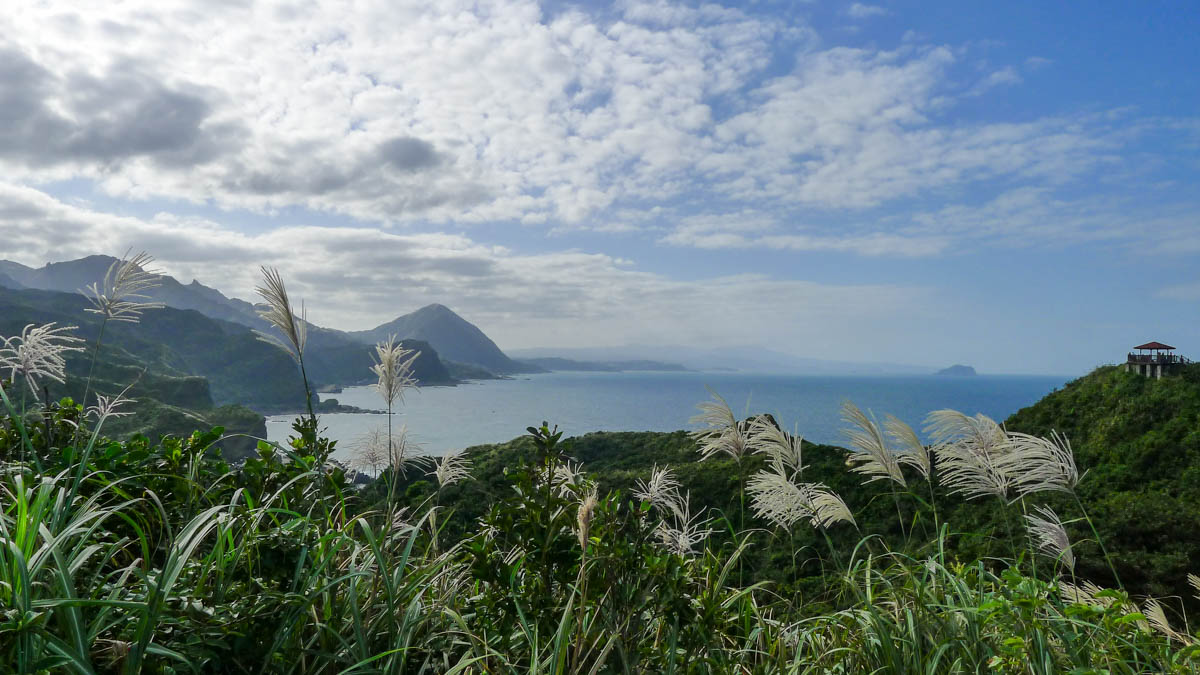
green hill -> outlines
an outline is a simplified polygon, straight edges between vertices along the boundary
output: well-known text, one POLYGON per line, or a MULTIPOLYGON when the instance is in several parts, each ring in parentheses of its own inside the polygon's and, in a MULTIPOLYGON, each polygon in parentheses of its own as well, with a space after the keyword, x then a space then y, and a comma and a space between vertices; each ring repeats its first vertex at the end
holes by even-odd
MULTIPOLYGON (((1174 594, 1190 597, 1183 580, 1187 573, 1200 573, 1200 365, 1192 364, 1177 375, 1155 379, 1124 372, 1117 366, 1102 367, 1012 415, 1006 422, 1007 429, 1041 436, 1057 430, 1070 440, 1080 471, 1086 471, 1077 492, 1111 551, 1119 574, 1126 585, 1163 595, 1174 594)), ((1071 531, 1078 539, 1091 535, 1078 525, 1071 531)), ((1086 565, 1084 572, 1102 577, 1103 569, 1086 565)))
MULTIPOLYGON (((243 325, 211 318, 197 311, 168 308, 147 311, 139 324, 110 322, 106 328, 104 344, 118 346, 148 366, 166 372, 175 372, 209 379, 212 399, 217 405, 242 404, 263 412, 302 409, 305 396, 292 359, 283 351, 258 339, 251 329, 243 325)), ((77 335, 93 343, 98 333, 100 322, 97 316, 83 311, 90 304, 81 294, 0 288, 0 335, 17 335, 26 324, 51 322, 80 326, 77 335)), ((347 341, 322 346, 311 344, 305 354, 313 386, 356 384, 369 379, 372 348, 347 341)), ((414 364, 414 376, 423 384, 451 383, 452 378, 430 345, 412 340, 404 345, 422 352, 414 364)))
MULTIPOLYGON (((1044 436, 1056 430, 1069 438, 1083 476, 1077 489, 1080 502, 1098 529, 1123 584, 1132 592, 1189 598, 1186 575, 1200 571, 1200 365, 1179 376, 1155 380, 1124 373, 1114 367, 1098 369, 1007 419, 1007 429, 1044 436)), ((638 479, 647 479, 653 466, 671 465, 694 504, 713 515, 727 514, 736 519, 739 511, 739 478, 762 467, 761 457, 748 456, 741 468, 727 457, 700 463, 693 440, 681 432, 597 432, 569 439, 569 454, 599 481, 602 491, 618 489, 628 495, 638 479)), ((1039 504, 1050 504, 1066 521, 1075 547, 1079 576, 1109 587, 1117 584, 1073 497, 1047 492, 1006 508, 995 499, 963 500, 939 487, 935 493, 941 522, 950 525, 949 552, 965 560, 1009 555, 1015 546, 1025 546, 1021 510, 1039 504)), ((934 522, 926 487, 912 471, 907 472, 915 496, 902 495, 898 506, 885 482, 864 484, 861 475, 847 471, 845 448, 804 444, 805 480, 825 483, 843 497, 858 521, 859 528, 830 531, 834 546, 852 548, 862 532, 878 533, 894 549, 906 548, 909 530, 917 533, 912 542, 928 543, 934 522), (905 527, 898 525, 897 508, 904 514, 905 527)), ((534 452, 528 438, 467 449, 477 480, 448 488, 440 499, 457 510, 450 532, 470 534, 478 517, 508 488, 503 471, 534 452)), ((820 550, 827 546, 822 534, 801 528, 791 541, 783 542, 764 534, 745 559, 756 578, 782 579, 792 549, 820 550)), ((399 485, 413 506, 432 493, 431 479, 418 472, 408 472, 399 485)), ((819 569, 801 569, 811 586, 822 583, 819 569)), ((748 525, 766 526, 747 516, 748 525)))

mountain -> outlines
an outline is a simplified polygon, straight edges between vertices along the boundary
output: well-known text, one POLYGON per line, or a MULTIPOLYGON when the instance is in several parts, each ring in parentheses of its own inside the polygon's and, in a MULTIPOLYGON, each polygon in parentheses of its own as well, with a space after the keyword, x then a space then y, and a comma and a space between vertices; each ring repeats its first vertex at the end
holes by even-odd
POLYGON ((964 365, 956 365, 958 364, 937 371, 935 374, 939 376, 945 376, 960 377, 965 376, 969 377, 978 375, 973 367, 964 365))
POLYGON ((834 361, 801 357, 761 347, 749 346, 717 348, 699 348, 676 345, 625 345, 613 347, 578 348, 531 348, 510 350, 509 355, 523 361, 540 358, 553 357, 582 361, 604 362, 641 360, 679 364, 687 369, 700 371, 729 370, 748 372, 817 375, 913 375, 930 374, 934 368, 894 363, 834 361))
POLYGON ((20 289, 24 286, 18 282, 9 275, 3 272, 0 272, 0 288, 20 289))
MULTIPOLYGON (((418 362, 426 383, 448 383, 453 378, 444 364, 434 364, 428 359, 447 348, 464 357, 450 359, 498 373, 527 372, 531 370, 514 363, 479 329, 441 305, 432 305, 372 330, 352 334, 308 324, 308 348, 315 371, 310 370, 310 377, 325 384, 349 385, 360 382, 359 371, 370 366, 370 348, 364 349, 364 343, 372 344, 386 338, 389 333, 396 333, 406 348, 421 349, 422 355, 418 362)), ((158 286, 147 292, 148 298, 176 309, 194 310, 208 317, 238 324, 256 330, 273 333, 271 326, 257 315, 254 304, 228 296, 195 280, 186 285, 167 275, 161 275, 158 286)), ((0 287, 27 288, 73 293, 103 279, 110 266, 119 260, 109 256, 95 255, 75 260, 48 264, 38 269, 9 261, 0 261, 0 287)))
POLYGON ((431 304, 373 329, 346 333, 352 337, 366 343, 379 342, 394 334, 397 338, 423 340, 432 345, 442 357, 451 361, 479 366, 498 374, 509 374, 530 371, 511 359, 489 338, 480 329, 441 304, 431 304))
MULTIPOLYGON (((148 299, 179 309, 192 309, 213 318, 237 323, 261 330, 268 330, 268 324, 256 315, 253 304, 240 300, 228 298, 216 290, 203 285, 194 280, 186 286, 170 276, 162 275, 159 279, 159 285, 147 292, 148 299)), ((71 293, 87 288, 91 284, 101 282, 112 264, 120 261, 110 256, 95 255, 75 260, 48 264, 41 268, 32 268, 9 261, 0 261, 0 273, 6 273, 25 287, 71 293)))
POLYGON ((612 361, 581 361, 559 357, 537 357, 523 359, 519 363, 527 364, 551 371, 610 372, 643 371, 670 371, 679 372, 689 370, 680 364, 646 360, 612 361))
MULTIPOLYGON (((148 366, 206 378, 211 384, 211 396, 216 404, 241 403, 261 411, 296 410, 304 406, 303 389, 293 361, 284 351, 261 341, 247 326, 208 317, 198 311, 167 308, 146 311, 139 324, 109 322, 105 329, 104 343, 121 347, 148 366)), ((78 325, 77 335, 94 342, 101 324, 97 315, 83 312, 90 303, 80 294, 49 291, 0 289, 0 335, 18 335, 26 324, 56 321, 63 325, 78 325)), ((371 350, 364 345, 346 340, 339 344, 320 346, 310 343, 306 351, 306 364, 310 381, 317 387, 328 384, 355 384, 370 380, 371 350)), ((426 343, 410 340, 404 346, 422 352, 414 364, 414 376, 423 384, 444 384, 452 381, 434 349, 426 343)))

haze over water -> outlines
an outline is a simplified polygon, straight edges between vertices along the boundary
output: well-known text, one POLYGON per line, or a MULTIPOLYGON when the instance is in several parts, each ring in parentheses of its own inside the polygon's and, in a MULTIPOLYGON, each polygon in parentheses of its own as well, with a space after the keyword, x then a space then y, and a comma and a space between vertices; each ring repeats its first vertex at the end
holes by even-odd
MULTIPOLYGON (((547 420, 572 437, 595 431, 670 431, 693 428, 688 421, 697 411, 695 405, 709 397, 707 386, 723 396, 738 415, 769 412, 790 430, 793 426, 805 439, 821 443, 843 444, 839 408, 846 399, 880 417, 891 413, 920 431, 926 413, 946 407, 972 414, 981 412, 1000 421, 1069 381, 1068 376, 986 376, 968 377, 906 376, 816 376, 713 373, 603 373, 559 372, 502 380, 473 382, 453 387, 428 387, 407 393, 394 427, 407 424, 410 439, 422 445, 421 452, 434 455, 474 445, 507 441, 525 433, 525 427, 547 420)), ((373 428, 387 429, 385 414, 323 414, 320 423, 339 446, 335 457, 348 460, 363 437, 373 428)), ((351 387, 338 394, 325 394, 345 404, 370 409, 381 409, 380 397, 368 387, 351 387)), ((290 431, 291 416, 268 417, 268 438, 283 443, 290 431)))

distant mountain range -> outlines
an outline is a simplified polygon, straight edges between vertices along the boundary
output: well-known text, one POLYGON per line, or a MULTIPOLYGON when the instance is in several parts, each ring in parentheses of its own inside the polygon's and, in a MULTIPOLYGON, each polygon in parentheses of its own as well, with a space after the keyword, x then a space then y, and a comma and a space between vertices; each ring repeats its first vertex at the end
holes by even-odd
MULTIPOLYGON (((394 334, 399 340, 426 343, 436 354, 436 358, 476 367, 457 370, 480 376, 540 371, 537 367, 520 364, 509 359, 480 329, 442 305, 433 304, 366 331, 349 332, 309 325, 308 347, 312 355, 310 373, 313 379, 343 385, 358 383, 363 377, 346 380, 347 368, 362 365, 365 372, 370 363, 370 346, 394 334)), ((229 297, 194 280, 186 285, 171 277, 163 275, 159 286, 147 292, 151 299, 176 309, 193 310, 208 317, 238 324, 255 330, 272 331, 270 325, 258 316, 254 305, 244 300, 229 297)), ((0 287, 37 289, 73 293, 103 279, 115 258, 97 255, 76 260, 50 264, 37 269, 9 261, 0 261, 0 287)), ((436 369, 427 369, 428 383, 448 382, 451 378, 443 363, 436 369)))
POLYGON ((511 356, 524 362, 543 363, 542 359, 553 357, 585 362, 627 362, 639 360, 678 366, 688 370, 705 371, 730 371, 756 373, 777 373, 823 375, 918 375, 935 373, 934 367, 878 362, 855 362, 824 360, 799 357, 760 347, 750 346, 708 349, 674 345, 635 345, 613 347, 583 348, 533 348, 510 350, 511 356))
MULTIPOLYGON (((119 350, 140 361, 148 370, 174 376, 196 376, 208 379, 206 394, 215 405, 244 404, 262 412, 301 409, 304 405, 303 388, 291 358, 283 351, 258 339, 251 329, 240 324, 209 317, 197 311, 168 307, 145 312, 139 325, 110 321, 105 330, 105 349, 119 350)), ((100 321, 96 315, 84 312, 89 302, 78 293, 0 288, 0 335, 18 335, 26 324, 51 322, 79 326, 76 335, 92 342, 97 337, 100 321)), ((371 358, 368 346, 350 341, 341 344, 309 345, 305 355, 309 378, 316 387, 331 384, 354 384, 371 380, 371 358)), ((452 379, 432 347, 421 341, 404 341, 405 347, 422 351, 414 365, 415 376, 424 384, 450 383, 452 379)))
MULTIPOLYGON (((393 334, 415 348, 424 345, 419 376, 426 384, 452 382, 456 378, 474 379, 551 370, 604 371, 654 370, 712 370, 837 375, 931 374, 937 369, 903 364, 836 361, 803 358, 755 346, 707 349, 670 345, 631 345, 603 348, 547 348, 514 350, 507 354, 481 330, 442 304, 432 304, 368 330, 347 332, 309 324, 307 362, 310 379, 319 386, 360 384, 369 378, 371 346, 393 334)), ((160 286, 150 291, 151 298, 177 310, 192 310, 205 317, 252 330, 272 331, 250 302, 228 296, 195 280, 187 284, 163 275, 160 286)), ((10 261, 0 261, 0 287, 14 291, 37 289, 73 294, 80 301, 77 291, 103 279, 114 258, 98 255, 34 268, 10 261)), ((220 400, 225 387, 219 375, 214 375, 213 395, 220 400)), ((256 405, 277 405, 278 397, 255 398, 256 405)), ((248 329, 237 339, 250 340, 248 329)))
POLYGON ((668 371, 680 372, 689 370, 680 364, 646 360, 596 361, 582 361, 558 357, 534 357, 523 359, 520 363, 530 364, 551 371, 609 372, 646 371, 668 371))

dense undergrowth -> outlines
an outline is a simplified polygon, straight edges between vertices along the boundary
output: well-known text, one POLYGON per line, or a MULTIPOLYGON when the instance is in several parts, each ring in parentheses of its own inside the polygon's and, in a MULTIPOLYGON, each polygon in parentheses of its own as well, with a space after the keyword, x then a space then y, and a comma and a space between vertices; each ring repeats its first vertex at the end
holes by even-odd
MULTIPOLYGON (((399 456, 396 433, 386 434, 386 471, 364 492, 351 487, 314 415, 298 417, 287 448, 260 443, 258 455, 234 467, 213 450, 222 429, 151 443, 143 437, 109 442, 104 427, 121 414, 119 399, 100 399, 91 407, 35 394, 60 372, 51 335, 34 351, 28 342, 6 341, 0 424, 0 662, 16 672, 180 672, 409 673, 1194 672, 1200 669, 1200 648, 1175 599, 1135 598, 1118 586, 1104 590, 1076 574, 1074 557, 1109 559, 1097 528, 1094 555, 1068 540, 1054 512, 1036 510, 1047 493, 1071 496, 1080 482, 1066 443, 1008 433, 988 420, 942 413, 933 448, 906 440, 901 427, 848 413, 851 454, 802 444, 765 416, 739 421, 717 402, 706 406, 704 431, 662 452, 681 452, 675 471, 657 466, 648 475, 612 456, 607 478, 589 477, 589 454, 543 422, 507 454, 416 461, 399 456), (961 504, 997 510, 1029 537, 973 533, 954 513, 961 504), (861 493, 811 479, 808 455, 830 470, 839 462, 847 487, 868 483, 861 493)), ((384 343, 375 370, 389 411, 405 385, 403 349, 384 343)), ((287 345, 303 372, 303 341, 280 281, 273 297, 287 345)), ((1068 515, 1089 524, 1085 511, 1068 515)))

